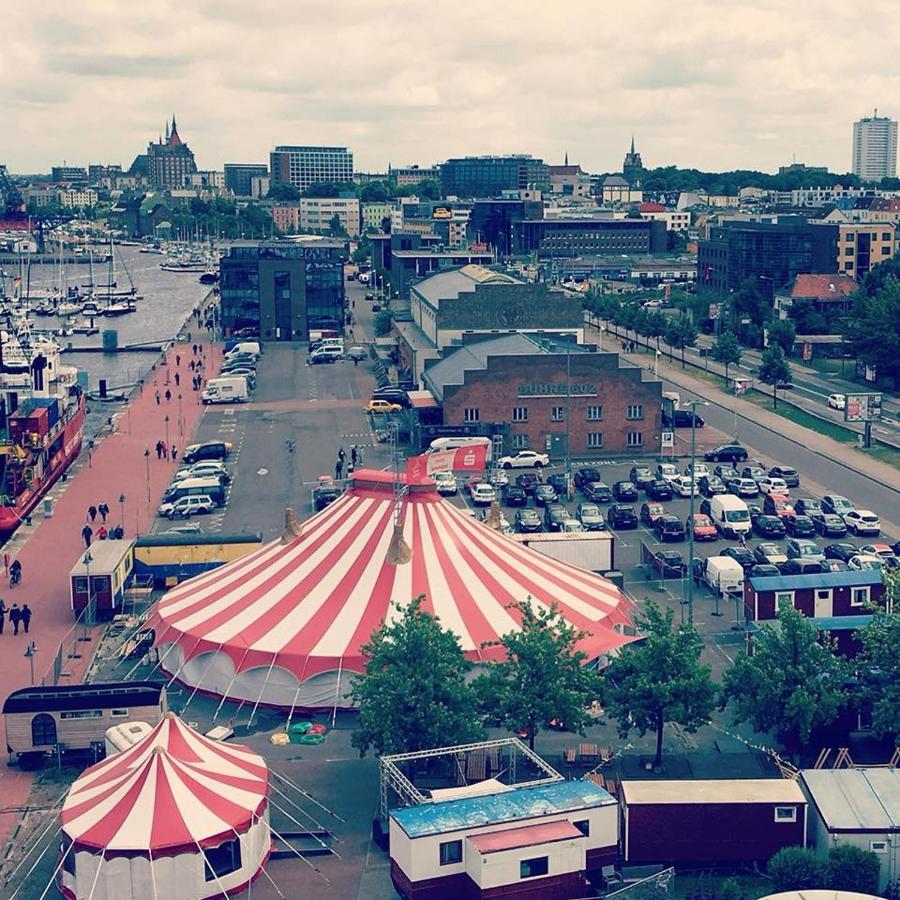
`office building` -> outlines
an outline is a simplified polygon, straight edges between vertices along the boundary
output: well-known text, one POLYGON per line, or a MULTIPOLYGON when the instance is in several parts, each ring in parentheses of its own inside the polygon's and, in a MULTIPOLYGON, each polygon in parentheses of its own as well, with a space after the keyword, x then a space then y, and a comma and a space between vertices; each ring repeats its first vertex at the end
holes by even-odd
POLYGON ((838 227, 830 224, 811 224, 798 217, 784 217, 773 223, 754 223, 738 221, 725 221, 722 225, 710 228, 708 238, 699 242, 697 269, 698 285, 724 293, 739 289, 748 278, 757 278, 759 287, 771 299, 776 291, 799 274, 834 273, 838 253, 838 227))
POLYGON ((394 181, 398 187, 414 186, 424 181, 431 181, 440 182, 440 171, 438 167, 421 167, 416 165, 412 166, 397 168, 389 167, 387 175, 388 179, 394 181))
POLYGON ((883 177, 896 177, 897 143, 897 122, 887 117, 878 117, 876 108, 874 117, 865 117, 855 122, 853 129, 853 160, 852 171, 864 181, 880 181, 883 177))
POLYGON ((298 203, 286 202, 275 202, 269 209, 276 227, 283 233, 297 233, 300 229, 300 208, 298 203))
POLYGON ((442 195, 446 197, 477 198, 499 197, 504 190, 516 191, 533 187, 543 191, 549 188, 549 168, 543 160, 524 155, 508 156, 489 156, 456 158, 448 160, 440 165, 442 195))
POLYGON ((513 253, 521 255, 536 253, 541 257, 571 257, 587 255, 617 254, 642 255, 665 251, 667 247, 666 222, 638 219, 560 218, 556 219, 535 219, 513 222, 513 253))
POLYGON ((469 221, 468 234, 470 239, 495 249, 498 256, 506 256, 512 253, 513 241, 513 223, 519 220, 540 218, 543 214, 543 206, 540 202, 517 200, 490 199, 492 200, 476 200, 472 205, 469 221))
POLYGON ((268 167, 264 164, 227 163, 224 166, 224 174, 225 188, 231 191, 236 197, 252 197, 252 182, 254 178, 268 178, 268 167))
POLYGON ((892 256, 895 249, 895 225, 887 223, 867 224, 838 224, 839 234, 837 270, 860 281, 874 266, 892 256))
POLYGON ((98 199, 98 195, 97 191, 87 188, 70 188, 58 192, 58 198, 60 205, 67 208, 80 209, 89 208, 97 205, 98 199))
POLYGON ((310 329, 329 328, 343 330, 345 301, 343 271, 344 243, 331 241, 316 241, 300 243, 250 243, 234 245, 220 263, 221 322, 226 336, 240 329, 251 329, 264 341, 308 340, 310 329))
POLYGON ((336 222, 349 237, 357 237, 360 232, 360 210, 359 201, 356 197, 312 198, 302 197, 299 202, 301 231, 315 233, 329 233, 336 222))
POLYGON ((88 175, 87 171, 84 167, 70 166, 62 165, 64 166, 54 166, 51 170, 51 180, 56 183, 74 183, 85 184, 88 180, 88 175))
POLYGON ((289 183, 302 192, 312 184, 320 182, 353 182, 353 155, 346 147, 287 146, 278 146, 270 154, 270 176, 273 182, 289 183))

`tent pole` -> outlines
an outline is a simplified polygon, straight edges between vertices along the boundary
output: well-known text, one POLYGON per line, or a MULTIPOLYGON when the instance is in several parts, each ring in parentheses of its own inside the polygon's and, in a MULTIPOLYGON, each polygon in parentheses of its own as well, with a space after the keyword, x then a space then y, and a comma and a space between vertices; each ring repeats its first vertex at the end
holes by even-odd
MULTIPOLYGON (((44 900, 50 888, 56 884, 56 880, 69 854, 74 846, 74 842, 72 842, 67 849, 60 860, 51 877, 40 896, 38 900, 44 900)), ((11 897, 15 897, 18 892, 18 888, 16 892, 11 897)))
POLYGON ((285 783, 300 795, 318 807, 324 812, 331 816, 341 823, 345 823, 345 820, 334 812, 326 807, 307 792, 301 788, 281 773, 271 770, 271 774, 281 781, 285 783))
MULTIPOLYGON (((282 791, 270 783, 270 787, 285 799, 284 800, 297 810, 300 815, 308 818, 311 824, 318 830, 331 832, 322 823, 318 821, 309 813, 293 801, 282 791)), ((287 812, 279 806, 276 806, 278 810, 288 817, 303 830, 308 830, 308 826, 304 826, 287 812)), ((324 848, 329 849, 336 857, 341 858, 341 855, 328 846, 320 838, 313 838, 324 848)), ((274 802, 271 797, 270 795, 270 802, 274 802)))
POLYGON ((100 871, 105 860, 105 848, 101 853, 100 859, 91 889, 90 893, 87 900, 93 900, 95 890, 98 882, 100 871))
POLYGON ((274 653, 272 661, 269 667, 261 689, 248 721, 248 728, 251 727, 258 707, 268 682, 272 670, 277 659, 277 653, 274 653))
POLYGON ((337 705, 340 697, 340 684, 342 673, 343 656, 339 660, 339 666, 337 676, 335 692, 335 700, 332 713, 331 728, 334 729, 335 725, 337 705))
POLYGON ((294 699, 290 708, 284 732, 289 733, 294 711, 299 695, 301 684, 298 679, 298 684, 294 699))
MULTIPOLYGON (((194 698, 200 687, 200 682, 201 684, 215 661, 215 656, 211 654, 211 658, 209 663, 198 681, 199 682, 194 689, 187 701, 182 708, 182 712, 183 714, 187 707, 194 698)), ((217 652, 221 652, 223 644, 222 646, 221 642, 217 649, 217 652)))
POLYGON ((184 667, 190 660, 203 638, 198 638, 192 650, 190 655, 185 655, 183 660, 177 671, 171 677, 166 686, 167 692, 171 686, 177 679, 184 667))
MULTIPOLYGON (((11 900, 17 896, 22 887, 40 863, 47 851, 56 842, 54 841, 47 845, 44 849, 38 856, 23 878, 19 886, 10 897, 11 900)), ((10 877, 7 881, 14 877, 18 869, 18 865, 10 877)), ((27 859, 31 851, 24 857, 23 862, 20 862, 19 866, 27 859)), ((54 815, 53 819, 54 823, 56 818, 54 815)), ((42 834, 41 839, 45 836, 42 834)), ((37 845, 36 841, 33 846, 37 845)))
POLYGON ((148 849, 148 855, 150 862, 151 885, 153 892, 153 900, 158 900, 157 887, 155 881, 155 872, 153 863, 152 850, 148 849))
POLYGON ((225 702, 228 698, 229 692, 239 672, 240 672, 250 647, 246 648, 239 664, 234 670, 234 673, 228 684, 220 702, 213 716, 212 721, 215 725, 217 718, 225 702))

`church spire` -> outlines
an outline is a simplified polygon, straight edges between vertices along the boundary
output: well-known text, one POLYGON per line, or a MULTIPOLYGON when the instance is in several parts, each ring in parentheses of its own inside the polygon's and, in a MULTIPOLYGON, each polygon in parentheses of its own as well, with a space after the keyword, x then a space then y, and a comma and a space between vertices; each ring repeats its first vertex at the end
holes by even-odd
POLYGON ((165 140, 167 144, 169 141, 170 136, 170 132, 168 120, 166 121, 165 132, 165 140))
POLYGON ((635 142, 634 135, 632 135, 630 151, 632 155, 635 153, 635 142))
POLYGON ((565 154, 564 163, 565 167, 569 165, 568 158, 568 154, 566 150, 565 154))

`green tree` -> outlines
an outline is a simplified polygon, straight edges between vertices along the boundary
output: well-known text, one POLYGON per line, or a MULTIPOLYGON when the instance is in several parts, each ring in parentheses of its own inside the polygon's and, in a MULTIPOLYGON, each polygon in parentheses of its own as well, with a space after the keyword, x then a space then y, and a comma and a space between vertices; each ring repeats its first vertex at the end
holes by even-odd
POLYGON ((826 882, 825 866, 813 849, 796 846, 780 849, 769 861, 767 871, 773 882, 776 892, 784 892, 823 888, 826 882))
POLYGON ((354 682, 350 695, 358 710, 357 727, 352 734, 352 744, 363 756, 371 747, 378 755, 416 751, 479 740, 484 736, 478 715, 474 693, 466 677, 471 668, 454 633, 442 627, 438 619, 422 609, 423 595, 405 605, 397 604, 399 615, 391 624, 383 623, 362 649, 366 662, 366 673, 354 682))
POLYGON ((373 323, 374 330, 376 337, 385 337, 390 333, 392 324, 392 317, 390 311, 386 310, 381 310, 375 315, 373 323))
MULTIPOLYGON (((868 365, 875 367, 879 377, 891 378, 896 386, 900 381, 900 278, 890 273, 885 279, 878 276, 864 284, 864 289, 858 293, 844 326, 844 337, 858 357, 868 365), (874 288, 873 293, 868 293, 869 288, 874 288)), ((874 270, 882 269, 888 263, 883 263, 874 270)))
POLYGON ((675 627, 673 610, 664 610, 648 599, 643 616, 635 623, 644 640, 636 645, 626 646, 604 673, 602 701, 607 711, 617 722, 620 736, 624 738, 634 728, 642 736, 648 732, 656 733, 655 767, 661 765, 663 734, 665 723, 677 723, 690 733, 707 722, 715 704, 716 689, 710 677, 710 668, 699 663, 703 646, 702 639, 692 626, 685 624, 675 627))
POLYGON ((872 706, 872 728, 878 737, 889 736, 900 746, 900 572, 883 570, 886 587, 886 604, 892 605, 892 611, 879 610, 868 624, 856 633, 861 646, 857 661, 861 675, 861 694, 872 706))
POLYGON ((796 333, 804 335, 815 335, 828 333, 829 324, 828 318, 817 310, 813 301, 808 299, 801 298, 792 301, 789 313, 794 324, 796 333))
POLYGON ((713 359, 721 364, 725 366, 725 374, 726 382, 728 379, 730 366, 739 364, 742 357, 742 349, 735 335, 730 331, 725 331, 718 336, 711 348, 710 353, 713 359))
POLYGON ((343 238, 348 237, 348 234, 341 221, 339 216, 335 213, 332 217, 329 223, 328 233, 330 237, 343 238))
POLYGON ((685 366, 685 348, 695 346, 698 336, 697 328, 685 314, 671 320, 666 328, 665 335, 666 342, 673 348, 681 350, 681 362, 683 369, 685 366))
POLYGON ((774 408, 777 409, 777 390, 779 384, 789 382, 791 378, 791 369, 780 346, 774 345, 766 349, 762 354, 759 372, 759 377, 762 382, 772 386, 774 408))
POLYGON ((556 604, 545 610, 537 610, 529 599, 512 605, 519 618, 521 627, 503 635, 499 643, 505 649, 506 659, 491 665, 488 673, 479 677, 476 690, 485 700, 485 713, 500 720, 504 726, 512 730, 527 729, 530 748, 534 749, 536 735, 544 724, 554 719, 563 722, 567 729, 580 732, 591 720, 587 712, 590 703, 599 696, 599 679, 595 671, 586 666, 587 655, 576 646, 588 633, 573 628, 560 614, 556 604))
POLYGON ((830 848, 825 865, 825 878, 828 888, 835 891, 843 891, 877 896, 879 888, 881 864, 876 854, 853 845, 838 845, 830 848))
POLYGON ((778 612, 779 627, 764 623, 754 645, 754 655, 739 654, 724 676, 723 705, 730 705, 734 724, 748 722, 759 732, 773 731, 789 750, 794 752, 808 740, 813 728, 832 722, 846 701, 845 686, 847 667, 845 662, 833 654, 833 643, 818 633, 807 617, 785 601, 780 604, 778 612))
POLYGON ((769 344, 779 346, 785 354, 789 354, 792 350, 796 334, 796 330, 793 321, 789 319, 771 319, 767 326, 769 344))
POLYGON ((276 181, 271 183, 267 195, 268 199, 282 201, 298 201, 300 198, 300 192, 292 183, 276 181))

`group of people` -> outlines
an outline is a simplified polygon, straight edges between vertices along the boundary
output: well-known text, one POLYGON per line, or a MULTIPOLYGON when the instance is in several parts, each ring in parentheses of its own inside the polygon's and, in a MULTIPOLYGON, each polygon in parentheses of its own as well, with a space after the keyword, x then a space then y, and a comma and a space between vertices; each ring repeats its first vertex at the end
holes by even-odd
POLYGON ((633 341, 622 341, 622 348, 623 352, 628 353, 632 353, 636 351, 636 343, 633 341))
POLYGON ((87 509, 87 520, 82 530, 82 537, 86 547, 90 547, 95 534, 94 527, 98 514, 101 519, 100 527, 96 531, 97 540, 116 539, 122 539, 124 535, 124 529, 122 525, 107 529, 106 521, 110 511, 108 504, 104 501, 96 505, 92 504, 87 509))
MULTIPOLYGON (((350 455, 350 461, 346 465, 346 473, 348 477, 355 469, 359 465, 363 463, 363 448, 356 445, 352 445, 350 455)), ((338 450, 337 459, 335 465, 335 480, 341 480, 344 474, 346 458, 346 454, 342 446, 338 450)))
POLYGON ((165 440, 158 440, 155 447, 158 460, 159 459, 163 459, 176 461, 177 457, 178 449, 175 445, 169 445, 165 440))
POLYGON ((15 602, 8 611, 4 601, 0 598, 0 635, 4 634, 4 629, 7 613, 8 612, 14 635, 18 635, 20 624, 24 629, 25 634, 29 633, 32 612, 28 605, 24 603, 21 608, 15 602))

